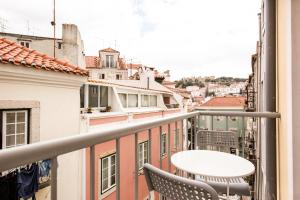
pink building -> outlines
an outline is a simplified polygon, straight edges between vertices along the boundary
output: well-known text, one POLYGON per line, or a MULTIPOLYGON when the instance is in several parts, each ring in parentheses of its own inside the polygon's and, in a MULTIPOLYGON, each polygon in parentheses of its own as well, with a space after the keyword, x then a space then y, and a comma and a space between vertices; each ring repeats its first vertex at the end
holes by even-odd
MULTIPOLYGON (((81 90, 81 129, 82 134, 90 134, 103 130, 135 124, 155 119, 178 114, 184 112, 181 99, 170 90, 155 81, 153 71, 141 71, 139 75, 139 80, 110 80, 90 79, 88 83, 83 86, 81 90)), ((160 127, 155 127, 150 130, 137 133, 120 139, 120 166, 116 166, 116 155, 117 148, 115 140, 106 142, 95 146, 95 189, 95 199, 115 199, 117 194, 116 179, 116 167, 120 167, 120 199, 135 199, 136 194, 140 200, 149 199, 149 194, 143 173, 143 163, 150 163, 167 171, 175 173, 175 168, 171 166, 170 159, 171 155, 176 152, 182 150, 183 143, 182 128, 182 121, 164 125, 160 127), (138 193, 134 193, 136 186, 138 193), (137 146, 134 145, 137 139, 137 146)), ((85 177, 86 183, 86 199, 90 199, 90 151, 88 148, 85 155, 86 171, 85 177)), ((150 194, 157 199, 161 199, 157 194, 150 194)))

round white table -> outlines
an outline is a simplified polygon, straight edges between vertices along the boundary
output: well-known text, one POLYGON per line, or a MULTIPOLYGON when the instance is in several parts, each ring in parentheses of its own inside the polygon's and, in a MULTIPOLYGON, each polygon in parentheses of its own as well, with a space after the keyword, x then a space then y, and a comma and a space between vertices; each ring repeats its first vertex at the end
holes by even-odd
POLYGON ((171 157, 171 161, 174 166, 179 169, 189 173, 197 175, 201 175, 205 177, 214 177, 225 178, 227 181, 227 197, 229 197, 229 178, 235 178, 244 177, 252 174, 255 172, 255 168, 253 164, 249 161, 241 157, 227 153, 219 152, 215 151, 201 150, 187 150, 189 151, 184 151, 176 153, 171 157))

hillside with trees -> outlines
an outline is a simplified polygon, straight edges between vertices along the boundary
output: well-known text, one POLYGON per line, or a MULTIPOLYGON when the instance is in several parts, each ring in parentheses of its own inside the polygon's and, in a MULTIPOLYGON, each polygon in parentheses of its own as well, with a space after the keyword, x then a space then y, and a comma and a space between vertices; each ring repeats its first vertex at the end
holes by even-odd
POLYGON ((212 78, 200 77, 186 77, 188 78, 183 78, 174 82, 176 83, 175 87, 180 88, 185 88, 189 86, 197 86, 200 88, 205 87, 207 83, 217 83, 223 85, 229 86, 230 85, 233 83, 240 82, 244 82, 248 79, 243 78, 225 77, 212 78))

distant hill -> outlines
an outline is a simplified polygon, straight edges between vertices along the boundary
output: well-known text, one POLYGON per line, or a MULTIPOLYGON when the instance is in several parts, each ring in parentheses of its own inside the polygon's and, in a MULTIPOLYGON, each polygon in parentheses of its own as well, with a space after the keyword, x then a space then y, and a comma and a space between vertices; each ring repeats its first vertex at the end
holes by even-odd
POLYGON ((248 79, 244 78, 225 77, 211 78, 213 77, 186 77, 175 81, 176 85, 174 86, 177 88, 185 88, 189 86, 197 86, 201 88, 206 86, 207 83, 216 83, 224 85, 230 85, 233 83, 240 82, 244 82, 248 79))

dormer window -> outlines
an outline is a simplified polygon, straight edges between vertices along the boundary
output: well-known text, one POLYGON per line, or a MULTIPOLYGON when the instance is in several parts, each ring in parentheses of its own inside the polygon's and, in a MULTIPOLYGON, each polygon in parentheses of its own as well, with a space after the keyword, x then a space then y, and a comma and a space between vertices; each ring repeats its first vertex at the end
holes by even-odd
POLYGON ((115 67, 114 56, 112 55, 106 55, 106 68, 115 68, 116 66, 115 67))
POLYGON ((23 41, 21 41, 20 44, 25 47, 28 48, 29 48, 29 42, 23 41))

